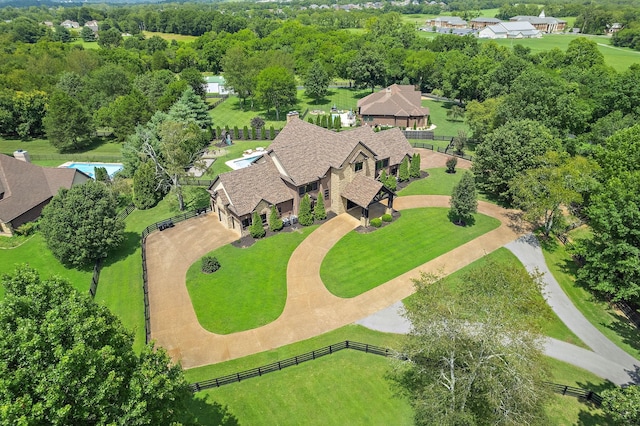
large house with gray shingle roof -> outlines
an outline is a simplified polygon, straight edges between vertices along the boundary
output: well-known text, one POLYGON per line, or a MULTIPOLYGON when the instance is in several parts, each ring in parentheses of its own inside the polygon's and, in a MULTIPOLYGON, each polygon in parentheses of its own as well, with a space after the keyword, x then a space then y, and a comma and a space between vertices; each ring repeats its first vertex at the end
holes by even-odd
POLYGON ((421 93, 410 85, 400 85, 394 84, 378 92, 369 95, 361 99, 357 102, 358 116, 363 123, 373 125, 394 126, 411 128, 415 125, 417 127, 424 127, 428 124, 429 108, 421 106, 421 93))
POLYGON ((40 215, 44 207, 58 191, 61 188, 70 188, 74 185, 86 182, 91 178, 78 170, 70 168, 45 168, 0 153, 0 235, 12 235, 14 229, 27 222, 37 219, 40 215))
POLYGON ((388 206, 392 208, 394 194, 376 180, 383 169, 387 174, 396 175, 400 164, 405 157, 411 157, 413 149, 399 128, 376 132, 368 126, 337 133, 306 122, 298 118, 297 113, 289 114, 287 124, 274 140, 265 154, 248 167, 220 174, 209 187, 212 208, 222 224, 243 234, 250 224, 253 212, 257 211, 266 225, 271 206, 275 205, 281 217, 297 216, 301 198, 308 193, 313 203, 322 196, 326 210, 338 214, 354 209, 360 216, 363 224, 368 224, 370 205, 386 198, 388 206))

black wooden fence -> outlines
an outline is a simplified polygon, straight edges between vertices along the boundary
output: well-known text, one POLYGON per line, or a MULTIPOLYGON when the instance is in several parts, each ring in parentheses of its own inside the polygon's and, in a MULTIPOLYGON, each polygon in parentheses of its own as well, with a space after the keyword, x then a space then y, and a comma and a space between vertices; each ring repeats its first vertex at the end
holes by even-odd
MULTIPOLYGON (((190 384, 191 389, 194 393, 204 390, 238 382, 294 366, 326 356, 347 349, 388 357, 395 355, 393 350, 374 345, 346 340, 335 344, 331 345, 309 352, 248 370, 190 384)), ((599 407, 602 402, 602 397, 593 391, 549 382, 545 382, 553 392, 584 399, 593 403, 599 407)))
POLYGON ((422 148, 438 152, 452 156, 460 158, 471 161, 473 161, 473 157, 469 155, 465 154, 461 154, 456 152, 451 143, 445 148, 438 147, 431 144, 418 142, 411 142, 411 145, 415 148, 422 148))
POLYGON ((229 96, 230 95, 222 95, 219 99, 211 104, 210 109, 212 109, 216 107, 226 100, 229 96))
POLYGON ((192 186, 204 186, 208 187, 212 184, 214 180, 200 179, 195 178, 191 177, 184 177, 179 179, 179 184, 181 185, 192 186))
POLYGON ((150 317, 150 312, 148 290, 148 277, 146 263, 146 239, 149 234, 158 230, 163 231, 174 226, 177 223, 193 218, 211 211, 211 207, 208 206, 178 215, 172 217, 155 223, 147 227, 142 231, 141 236, 142 269, 143 279, 144 306, 145 326, 145 340, 148 344, 151 340, 150 317))

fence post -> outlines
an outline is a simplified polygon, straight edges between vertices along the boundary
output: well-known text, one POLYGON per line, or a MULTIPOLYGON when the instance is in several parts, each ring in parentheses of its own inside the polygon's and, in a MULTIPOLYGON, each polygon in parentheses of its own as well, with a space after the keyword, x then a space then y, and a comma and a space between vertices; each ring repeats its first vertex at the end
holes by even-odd
POLYGON ((568 386, 564 386, 564 388, 562 394, 565 395, 566 395, 567 389, 568 391, 568 386))
POLYGON ((261 367, 258 367, 258 371, 260 377, 261 375, 261 367))
POLYGON ((349 341, 347 340, 345 341, 346 345, 347 350, 349 347, 349 341))
POLYGON ((220 387, 218 380, 218 378, 215 379, 216 385, 218 387, 220 387))
POLYGON ((295 358, 295 364, 298 365, 298 359, 296 355, 295 358))
POLYGON ((239 371, 237 374, 236 372, 237 380, 239 382, 241 381, 239 371))

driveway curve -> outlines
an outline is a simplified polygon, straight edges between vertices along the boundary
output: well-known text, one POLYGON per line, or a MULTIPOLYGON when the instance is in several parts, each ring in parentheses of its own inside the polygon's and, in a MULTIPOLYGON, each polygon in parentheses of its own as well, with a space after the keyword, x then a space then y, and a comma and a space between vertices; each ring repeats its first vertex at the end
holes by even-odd
MULTIPOLYGON (((186 273, 191 264, 208 252, 238 238, 237 234, 224 228, 213 214, 181 223, 168 230, 151 234, 147 239, 147 261, 151 322, 151 337, 186 369, 224 361, 271 349, 319 335, 359 320, 411 295, 414 291, 412 279, 419 277, 421 272, 449 274, 514 240, 525 232, 515 212, 484 202, 479 202, 479 212, 499 219, 501 223, 499 227, 355 298, 343 299, 332 295, 322 283, 319 273, 322 260, 330 248, 344 235, 358 226, 360 222, 348 214, 342 214, 324 224, 308 236, 296 249, 289 260, 287 271, 287 300, 282 314, 275 321, 259 328, 226 335, 211 333, 200 326, 189 297, 185 282, 186 273)), ((422 207, 449 207, 449 196, 409 196, 396 198, 394 208, 398 210, 422 207)))

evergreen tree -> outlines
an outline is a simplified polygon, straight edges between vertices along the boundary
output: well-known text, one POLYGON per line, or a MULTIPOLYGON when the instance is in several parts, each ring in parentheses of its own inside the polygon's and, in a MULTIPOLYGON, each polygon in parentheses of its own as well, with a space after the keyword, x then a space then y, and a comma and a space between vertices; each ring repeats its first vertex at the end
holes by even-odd
POLYGON ((321 120, 321 127, 326 128, 327 128, 327 117, 326 115, 322 115, 321 120))
POLYGON ((250 235, 254 238, 261 238, 265 236, 266 232, 262 224, 262 221, 257 211, 254 211, 252 217, 252 222, 249 229, 250 235))
POLYGON ((388 176, 386 172, 387 171, 383 169, 380 174, 379 176, 379 180, 385 187, 387 186, 387 182, 388 176))
POLYGON ((244 126, 243 129, 243 138, 244 140, 248 140, 250 138, 249 133, 248 127, 246 126, 244 126))
POLYGON ((272 205, 269 218, 269 226, 272 231, 278 231, 282 229, 283 227, 283 223, 281 219, 279 218, 277 209, 276 209, 275 205, 272 205))
POLYGON ((316 118, 315 123, 317 126, 321 126, 321 117, 318 113, 318 115, 316 115, 316 118))
POLYGON ((449 217, 454 223, 461 225, 472 225, 474 222, 473 214, 477 212, 477 195, 475 187, 475 180, 473 176, 470 172, 465 172, 459 183, 454 187, 450 202, 451 206, 449 217))
POLYGON ((190 86, 182 94, 182 95, 171 107, 168 113, 171 119, 183 123, 195 122, 200 129, 207 129, 211 127, 213 123, 209 114, 207 105, 200 96, 198 96, 190 86))
POLYGON ((327 217, 325 208, 323 198, 322 196, 319 196, 313 212, 315 220, 323 220, 327 217))
POLYGON ((334 121, 333 125, 334 129, 339 130, 341 129, 341 118, 339 115, 334 118, 334 121))
POLYGON ((317 101, 327 95, 330 79, 329 75, 320 61, 315 61, 311 66, 308 71, 304 81, 305 90, 305 94, 309 97, 317 101))
POLYGON ((456 157, 451 157, 447 159, 446 164, 447 169, 446 172, 451 174, 455 173, 455 169, 458 161, 456 157))
POLYGON ((414 153, 411 161, 410 170, 410 177, 415 178, 419 178, 420 176, 420 163, 421 161, 420 154, 416 153, 414 153))
POLYGON ((311 208, 311 204, 309 195, 305 193, 305 196, 301 200, 299 208, 298 219, 299 223, 304 226, 308 226, 313 224, 314 219, 313 214, 311 208))
POLYGON ((148 161, 141 164, 136 171, 133 178, 133 190, 134 194, 133 199, 134 204, 138 209, 142 210, 150 208, 156 205, 160 198, 160 193, 158 190, 158 183, 156 177, 155 167, 152 161, 148 161))
POLYGON ((309 117, 308 118, 308 122, 311 124, 315 124, 314 121, 314 120, 311 116, 309 117))
POLYGON ((407 157, 405 156, 401 164, 399 169, 398 176, 399 181, 405 181, 409 180, 410 176, 409 171, 409 161, 407 157))

